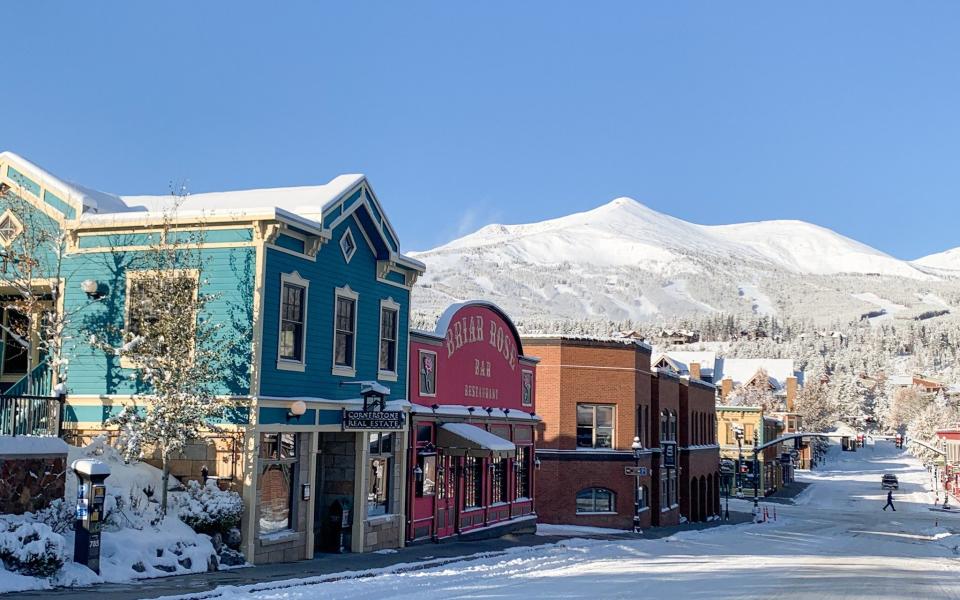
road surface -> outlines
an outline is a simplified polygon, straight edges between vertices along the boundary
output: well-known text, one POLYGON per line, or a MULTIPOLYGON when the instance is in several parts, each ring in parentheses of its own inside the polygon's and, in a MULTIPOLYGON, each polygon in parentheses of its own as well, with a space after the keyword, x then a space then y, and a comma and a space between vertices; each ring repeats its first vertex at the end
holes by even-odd
MULTIPOLYGON (((288 584, 258 591, 222 588, 215 598, 257 600, 352 599, 356 600, 473 598, 477 599, 536 598, 571 599, 653 598, 716 599, 768 599, 775 598, 868 600, 889 599, 923 600, 960 597, 960 535, 960 516, 930 511, 934 497, 929 491, 930 477, 917 460, 885 441, 850 454, 832 447, 829 461, 821 470, 800 476, 811 483, 793 506, 776 505, 778 521, 681 533, 664 540, 566 540, 547 547, 525 548, 503 557, 472 560, 416 571, 310 585, 288 584), (887 495, 880 487, 881 474, 890 472, 900 477, 901 489, 895 494, 896 512, 881 510, 887 495)), ((748 503, 738 500, 738 508, 745 509, 748 503)))

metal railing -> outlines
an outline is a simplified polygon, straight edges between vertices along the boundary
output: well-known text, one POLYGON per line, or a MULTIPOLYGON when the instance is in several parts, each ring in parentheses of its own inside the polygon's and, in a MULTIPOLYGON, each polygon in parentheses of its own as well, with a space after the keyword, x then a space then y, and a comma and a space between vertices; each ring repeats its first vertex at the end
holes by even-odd
POLYGON ((26 375, 11 385, 4 393, 4 395, 13 396, 25 396, 29 395, 46 396, 51 394, 51 375, 48 363, 42 360, 32 371, 29 377, 26 375))
POLYGON ((0 395, 0 435, 7 436, 27 435, 59 437, 62 430, 65 396, 58 397, 26 395, 20 396, 0 395))

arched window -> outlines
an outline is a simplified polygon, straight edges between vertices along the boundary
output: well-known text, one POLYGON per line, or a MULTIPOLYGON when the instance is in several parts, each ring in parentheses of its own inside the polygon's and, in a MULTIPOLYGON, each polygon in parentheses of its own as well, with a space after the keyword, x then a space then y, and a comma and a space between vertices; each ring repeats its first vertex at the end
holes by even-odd
POLYGON ((663 409, 660 414, 660 441, 665 441, 669 440, 669 410, 663 409))
POLYGON ((576 513, 616 513, 615 492, 605 488, 593 487, 595 488, 586 488, 577 493, 576 498, 576 513))
POLYGON ((648 489, 646 485, 641 485, 639 489, 639 507, 641 510, 645 509, 649 507, 649 493, 648 489))
POLYGON ((675 411, 671 411, 669 414, 669 435, 668 439, 673 441, 677 441, 677 415, 675 411))

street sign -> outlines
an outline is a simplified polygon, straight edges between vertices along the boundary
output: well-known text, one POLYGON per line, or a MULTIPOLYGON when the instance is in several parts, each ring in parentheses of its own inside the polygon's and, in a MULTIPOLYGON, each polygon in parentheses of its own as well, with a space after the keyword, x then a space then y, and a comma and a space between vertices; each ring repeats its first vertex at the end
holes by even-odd
POLYGON ((663 442, 661 446, 663 466, 669 468, 676 468, 676 442, 663 442))
POLYGON ((733 474, 735 471, 735 464, 733 460, 727 459, 723 459, 720 463, 720 469, 721 473, 726 474, 733 474))
POLYGON ((625 474, 631 476, 636 476, 645 477, 649 475, 647 467, 634 467, 628 466, 624 468, 625 474))
POLYGON ((796 459, 799 457, 799 453, 798 451, 794 449, 795 450, 791 450, 789 454, 792 459, 796 459))

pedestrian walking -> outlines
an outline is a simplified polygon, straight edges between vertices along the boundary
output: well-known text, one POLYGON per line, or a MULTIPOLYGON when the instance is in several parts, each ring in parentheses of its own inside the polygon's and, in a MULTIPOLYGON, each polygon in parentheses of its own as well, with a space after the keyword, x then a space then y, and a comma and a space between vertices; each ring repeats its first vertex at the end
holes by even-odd
POLYGON ((884 512, 889 506, 895 513, 896 510, 893 503, 892 492, 892 490, 888 490, 887 501, 886 505, 883 508, 884 512))

